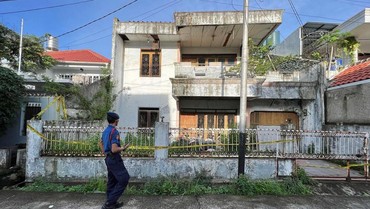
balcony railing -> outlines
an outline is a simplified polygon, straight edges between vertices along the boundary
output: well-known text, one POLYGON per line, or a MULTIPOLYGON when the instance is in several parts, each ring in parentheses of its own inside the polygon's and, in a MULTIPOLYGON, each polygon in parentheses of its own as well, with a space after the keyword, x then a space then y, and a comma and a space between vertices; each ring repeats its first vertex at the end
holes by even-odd
POLYGON ((56 75, 55 76, 56 80, 68 80, 73 82, 71 83, 86 85, 93 83, 101 79, 101 75, 99 74, 58 74, 56 75))
POLYGON ((188 62, 179 62, 175 63, 175 78, 213 78, 234 77, 239 77, 239 73, 232 72, 228 71, 234 66, 232 65, 224 65, 223 63, 219 62, 214 62, 210 63, 207 65, 199 65, 201 64, 194 65, 194 63, 188 62))

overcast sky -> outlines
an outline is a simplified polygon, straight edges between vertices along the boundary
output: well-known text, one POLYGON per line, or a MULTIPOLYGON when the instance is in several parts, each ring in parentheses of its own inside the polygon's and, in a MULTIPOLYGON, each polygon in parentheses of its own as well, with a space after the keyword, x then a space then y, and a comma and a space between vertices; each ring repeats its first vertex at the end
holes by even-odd
MULTIPOLYGON (((0 23, 19 33, 21 20, 24 19, 24 33, 32 35, 41 36, 48 33, 54 36, 59 36, 59 50, 74 49, 91 49, 111 59, 111 38, 113 18, 116 17, 122 21, 152 21, 173 22, 173 13, 178 12, 201 11, 231 11, 243 9, 243 0, 57 0, 0 0, 0 23), (94 21, 97 21, 73 32, 69 32, 94 21), (61 35, 69 31, 67 35, 61 35)), ((339 23, 344 21, 370 6, 370 0, 291 0, 296 9, 303 24, 307 22, 316 22, 339 23)), ((250 10, 271 9, 284 9, 283 22, 278 29, 281 33, 281 40, 285 39, 287 36, 300 26, 298 19, 294 14, 291 6, 288 0, 249 0, 250 10)))

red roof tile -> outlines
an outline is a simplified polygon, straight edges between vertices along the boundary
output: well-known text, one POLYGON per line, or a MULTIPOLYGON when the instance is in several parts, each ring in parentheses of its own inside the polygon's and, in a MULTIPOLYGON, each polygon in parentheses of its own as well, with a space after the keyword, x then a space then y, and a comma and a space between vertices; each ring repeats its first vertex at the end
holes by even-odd
POLYGON ((103 56, 91 50, 67 50, 63 51, 49 51, 45 52, 45 54, 50 56, 56 60, 63 62, 64 61, 68 61, 87 62, 93 62, 108 63, 111 61, 110 60, 103 56))
POLYGON ((338 86, 351 83, 368 79, 370 79, 370 61, 366 61, 359 64, 350 67, 346 69, 337 75, 331 80, 330 87, 338 86))

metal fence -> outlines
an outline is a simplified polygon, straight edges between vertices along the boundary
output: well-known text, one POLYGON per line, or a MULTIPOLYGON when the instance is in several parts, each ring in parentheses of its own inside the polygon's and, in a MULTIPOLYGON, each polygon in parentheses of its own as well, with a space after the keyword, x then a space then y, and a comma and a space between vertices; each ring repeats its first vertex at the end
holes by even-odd
MULTIPOLYGON (((368 143, 365 133, 337 132, 321 131, 285 130, 273 129, 246 129, 246 157, 269 157, 315 159, 344 159, 359 160, 367 158, 368 143)), ((239 133, 238 129, 203 129, 195 128, 193 129, 171 129, 170 134, 170 139, 169 154, 173 157, 179 156, 186 157, 198 156, 203 157, 209 156, 214 157, 237 157, 239 148, 239 133)))
MULTIPOLYGON (((105 127, 104 123, 100 121, 89 122, 73 121, 45 121, 43 127, 43 132, 42 155, 57 156, 102 156, 98 143, 101 138, 101 134, 105 127)), ((122 145, 130 142, 130 149, 124 152, 124 155, 136 157, 154 157, 154 128, 125 128, 117 127, 117 129, 120 133, 122 145)))
MULTIPOLYGON (((246 157, 268 157, 314 159, 332 159, 363 160, 367 159, 367 151, 369 147, 368 139, 365 133, 317 131, 287 130, 271 129, 246 129, 246 157)), ((190 129, 185 129, 171 128, 169 131, 169 137, 168 147, 155 147, 155 128, 125 128, 117 127, 121 137, 121 144, 130 143, 130 148, 122 154, 133 157, 153 157, 155 149, 168 149, 169 157, 237 157, 239 148, 239 133, 238 129, 202 129, 198 128, 190 129)), ((102 156, 98 144, 105 126, 101 121, 88 122, 68 121, 45 121, 43 127, 42 140, 42 155, 73 156, 102 156)))

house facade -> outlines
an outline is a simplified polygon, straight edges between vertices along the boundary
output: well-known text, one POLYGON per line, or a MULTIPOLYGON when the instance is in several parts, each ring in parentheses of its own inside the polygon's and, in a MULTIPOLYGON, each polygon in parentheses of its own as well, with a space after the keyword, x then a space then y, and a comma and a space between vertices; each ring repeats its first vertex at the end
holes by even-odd
MULTIPOLYGON (((114 22, 114 30, 112 46, 112 62, 113 76, 117 84, 116 91, 118 95, 115 106, 116 111, 121 115, 120 125, 127 127, 152 127, 155 121, 169 122, 171 128, 230 128, 235 127, 239 120, 240 90, 240 76, 229 69, 239 63, 242 45, 242 28, 243 12, 232 12, 201 12, 195 13, 181 12, 173 14, 175 21, 167 23, 157 22, 120 22, 117 18, 114 22)), ((248 127, 266 126, 277 126, 293 124, 295 128, 317 129, 321 127, 321 120, 313 120, 315 116, 319 117, 321 110, 322 93, 319 81, 323 81, 320 64, 314 63, 308 68, 295 67, 283 72, 277 71, 269 73, 265 78, 249 77, 247 84, 247 93, 248 101, 247 108, 248 116, 247 123, 248 127)), ((282 10, 269 10, 267 11, 251 11, 249 18, 249 36, 255 44, 260 45, 275 30, 282 20, 282 10)))
POLYGON ((370 108, 369 104, 370 98, 370 60, 365 60, 344 70, 332 79, 326 93, 326 129, 331 130, 353 131, 360 132, 366 132, 370 133, 370 120, 369 116, 370 112, 370 108))
MULTIPOLYGON (((26 144, 27 124, 27 120, 34 118, 37 114, 43 110, 45 110, 40 119, 45 120, 57 120, 61 119, 61 112, 56 110, 60 109, 60 101, 55 100, 57 97, 46 92, 43 87, 45 82, 40 75, 36 75, 23 72, 22 77, 24 78, 27 94, 15 119, 12 126, 8 128, 6 134, 0 137, 0 147, 11 147, 20 144, 26 144)), ((57 51, 57 48, 49 48, 55 50, 44 52, 53 58, 57 61, 56 65, 52 68, 42 72, 42 74, 58 83, 65 85, 71 85, 76 84, 87 85, 98 81, 102 75, 102 68, 108 68, 109 66, 110 60, 99 54, 90 50, 75 50, 57 51)))
MULTIPOLYGON (((310 58, 313 52, 319 52, 323 58, 328 59, 331 53, 331 49, 325 44, 317 42, 322 36, 332 31, 338 30, 342 33, 349 33, 361 44, 355 53, 354 62, 370 57, 370 41, 368 38, 370 35, 370 8, 365 8, 365 9, 342 23, 338 24, 329 23, 309 22, 296 30, 290 35, 280 44, 276 46, 272 52, 273 54, 286 56, 291 55, 306 58, 310 58)), ((352 63, 352 58, 347 55, 343 52, 336 53, 334 52, 331 67, 329 70, 335 72, 328 72, 328 77, 332 78, 335 75, 341 70, 352 63)))
POLYGON ((53 68, 46 71, 46 76, 55 81, 72 82, 70 83, 76 84, 87 85, 99 80, 100 80, 102 73, 102 68, 108 68, 110 63, 109 59, 91 50, 68 50, 58 51, 54 49, 53 51, 46 51, 45 54, 54 58, 57 62, 53 68))

